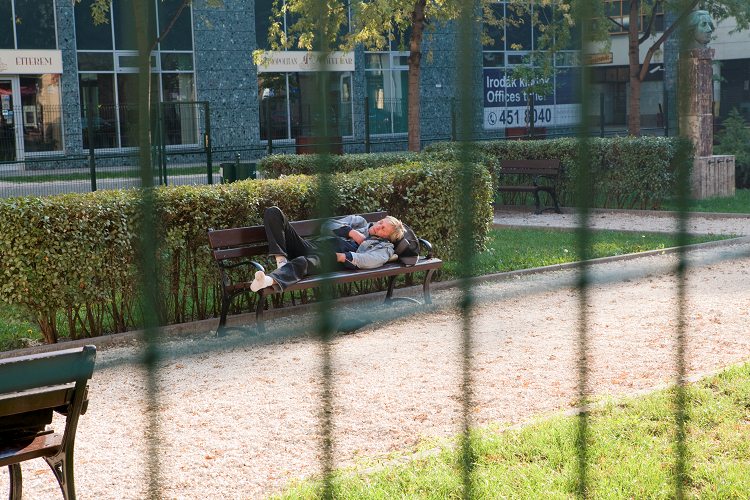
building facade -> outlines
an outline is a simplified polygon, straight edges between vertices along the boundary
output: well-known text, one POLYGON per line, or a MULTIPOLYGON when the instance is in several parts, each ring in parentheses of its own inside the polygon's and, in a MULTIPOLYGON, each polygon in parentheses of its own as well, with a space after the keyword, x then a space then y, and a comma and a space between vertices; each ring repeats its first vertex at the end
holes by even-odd
MULTIPOLYGON (((139 26, 133 14, 133 0, 113 0, 105 24, 94 23, 91 13, 92 0, 0 0, 0 162, 11 163, 37 158, 84 155, 91 149, 102 154, 132 150, 137 142, 131 126, 137 107, 133 91, 137 72, 136 31, 145 30, 153 42, 151 64, 153 97, 163 104, 163 141, 171 151, 203 148, 207 122, 194 102, 209 103, 212 145, 219 159, 241 149, 249 156, 261 156, 270 137, 276 149, 289 151, 321 121, 327 122, 329 135, 341 138, 349 151, 362 151, 367 127, 373 150, 406 148, 408 54, 397 38, 386 51, 356 50, 335 60, 329 80, 325 82, 328 109, 316 109, 318 73, 314 66, 297 64, 306 54, 288 53, 266 65, 255 65, 252 56, 253 50, 266 47, 272 0, 225 0, 219 5, 202 0, 152 0, 150 26, 139 26)), ((575 50, 562 50, 556 55, 549 93, 537 94, 528 90, 535 82, 516 77, 516 69, 528 63, 538 41, 539 31, 530 19, 490 32, 493 43, 482 46, 477 36, 476 81, 482 81, 477 90, 476 134, 487 137, 514 135, 534 121, 535 127, 551 134, 571 129, 579 121, 579 99, 576 95, 580 58, 575 50)), ((421 79, 421 127, 423 142, 450 138, 456 111, 455 54, 455 28, 450 24, 432 27, 425 39, 421 79)), ((731 34, 732 20, 719 23, 715 43, 717 80, 715 94, 717 116, 724 117, 735 106, 750 120, 750 33, 731 34)), ((627 43, 622 24, 612 32, 611 58, 598 61, 593 76, 592 109, 610 127, 625 125, 629 92, 627 86, 627 43)), ((644 126, 661 126, 664 89, 662 54, 657 54, 644 85, 642 100, 644 126)), ((622 21, 623 0, 608 1, 609 15, 622 21)), ((497 3, 499 17, 514 15, 503 0, 497 3)))

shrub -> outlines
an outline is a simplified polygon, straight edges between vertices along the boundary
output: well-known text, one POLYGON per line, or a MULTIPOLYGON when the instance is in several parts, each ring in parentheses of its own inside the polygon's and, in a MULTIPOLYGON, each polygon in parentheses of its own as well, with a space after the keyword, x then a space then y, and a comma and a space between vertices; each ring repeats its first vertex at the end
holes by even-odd
MULTIPOLYGON (((591 162, 591 179, 593 195, 592 206, 608 208, 658 208, 665 199, 674 194, 676 166, 674 161, 679 147, 689 147, 687 141, 677 138, 643 137, 639 138, 619 137, 615 138, 592 138, 589 144, 589 158, 591 162)), ((559 192, 561 204, 576 205, 574 184, 579 165, 579 141, 574 137, 548 140, 526 141, 509 140, 472 143, 473 154, 493 158, 487 165, 493 172, 495 179, 502 159, 560 159, 563 167, 563 176, 559 192)), ((459 152, 457 143, 441 143, 427 146, 425 152, 429 154, 440 154, 445 159, 458 157, 459 152)), ((504 194, 500 198, 500 202, 511 203, 518 200, 518 194, 504 194)))
MULTIPOLYGON (((3 280, 0 286, 0 300, 24 308, 38 321, 47 342, 55 342, 63 326, 71 338, 87 337, 139 327, 143 317, 138 296, 140 272, 137 265, 145 259, 156 259, 158 270, 158 309, 162 325, 215 317, 219 304, 218 274, 207 245, 206 229, 260 224, 265 206, 278 205, 293 219, 311 218, 316 201, 316 176, 291 176, 276 180, 248 181, 212 186, 179 186, 154 189, 153 195, 156 226, 156 255, 139 255, 141 192, 133 190, 0 200, 0 258, 3 280)), ((458 214, 475 205, 474 247, 481 251, 492 220, 490 172, 483 168, 475 167, 473 195, 467 200, 457 192, 461 170, 457 165, 445 162, 416 162, 332 177, 332 212, 338 214, 386 210, 410 224, 418 234, 432 241, 439 256, 450 257, 458 251, 458 214)))
POLYGON ((723 129, 716 137, 718 144, 715 149, 717 154, 734 155, 736 164, 736 187, 742 188, 746 188, 750 187, 750 130, 741 113, 735 107, 723 123, 723 129))
MULTIPOLYGON (((401 152, 394 153, 377 153, 361 154, 329 155, 329 173, 341 173, 395 165, 414 160, 418 157, 417 153, 401 152)), ((319 171, 320 165, 319 155, 309 154, 300 155, 292 154, 278 154, 265 157, 259 161, 258 168, 265 178, 277 178, 283 175, 296 175, 300 174, 313 175, 319 171)))

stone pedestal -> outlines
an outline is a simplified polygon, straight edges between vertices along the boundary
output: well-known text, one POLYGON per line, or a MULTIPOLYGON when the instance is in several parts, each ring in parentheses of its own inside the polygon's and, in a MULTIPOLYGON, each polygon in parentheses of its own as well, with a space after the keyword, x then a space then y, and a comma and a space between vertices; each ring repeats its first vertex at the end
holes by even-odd
POLYGON ((703 47, 692 49, 682 54, 681 60, 680 85, 686 85, 690 91, 688 102, 683 104, 680 122, 681 135, 690 138, 695 147, 695 157, 691 179, 693 197, 699 199, 720 196, 735 196, 735 156, 713 156, 713 61, 715 50, 703 47))

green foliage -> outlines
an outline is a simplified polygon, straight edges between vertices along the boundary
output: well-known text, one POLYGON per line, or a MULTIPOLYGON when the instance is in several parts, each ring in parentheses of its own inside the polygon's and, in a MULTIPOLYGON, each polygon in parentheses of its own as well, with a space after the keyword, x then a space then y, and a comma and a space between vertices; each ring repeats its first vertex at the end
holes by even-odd
MULTIPOLYGON (((644 137, 617 137, 613 138, 595 138, 590 140, 588 153, 592 174, 590 178, 594 195, 592 206, 607 208, 637 208, 647 209, 660 207, 663 201, 674 193, 677 167, 674 161, 679 147, 690 147, 684 140, 676 138, 644 137)), ((496 176, 502 160, 521 159, 560 159, 564 170, 559 193, 562 205, 572 206, 576 204, 574 185, 579 166, 579 141, 574 138, 531 141, 491 141, 475 143, 473 148, 478 158, 486 157, 492 159, 487 165, 496 176)), ((443 159, 459 158, 458 144, 453 143, 439 143, 428 146, 424 151, 430 154, 439 154, 443 159)), ((522 198, 514 193, 501 195, 499 202, 510 204, 522 198)))
MULTIPOLYGON (((139 262, 156 258, 159 270, 159 301, 162 325, 215 317, 219 300, 218 274, 207 245, 207 229, 262 224, 262 209, 274 205, 281 207, 292 220, 314 218, 317 179, 310 176, 290 176, 275 180, 247 181, 215 186, 181 186, 157 188, 153 194, 158 236, 156 255, 139 255, 140 213, 141 191, 104 191, 48 197, 24 197, 0 201, 0 260, 4 279, 0 285, 0 302, 21 307, 36 319, 47 342, 57 341, 61 315, 70 338, 87 337, 139 327, 142 315, 139 297, 139 262)), ((458 246, 458 213, 467 207, 456 191, 461 167, 447 162, 412 163, 333 176, 334 197, 332 213, 345 214, 384 209, 410 223, 418 234, 432 241, 440 257, 451 258, 458 246)), ((475 249, 482 250, 492 220, 490 175, 486 169, 477 168, 474 195, 468 202, 476 203, 475 249)))
POLYGON ((746 188, 750 187, 750 129, 741 114, 735 107, 723 123, 723 129, 716 137, 718 144, 715 149, 716 154, 731 155, 735 155, 736 167, 736 186, 742 188, 746 188))
MULTIPOLYGON (((415 160, 418 156, 414 153, 404 152, 382 153, 335 155, 328 156, 330 172, 336 173, 349 172, 379 167, 396 165, 415 160)), ((265 178, 277 178, 281 176, 302 174, 312 175, 318 172, 320 167, 320 160, 318 155, 277 154, 264 157, 258 163, 258 168, 265 178)))

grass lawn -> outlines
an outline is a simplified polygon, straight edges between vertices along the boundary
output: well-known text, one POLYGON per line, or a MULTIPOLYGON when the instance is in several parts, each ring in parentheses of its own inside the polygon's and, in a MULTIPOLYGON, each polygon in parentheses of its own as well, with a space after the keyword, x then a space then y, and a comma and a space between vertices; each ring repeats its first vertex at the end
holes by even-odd
MULTIPOLYGON (((530 228, 519 229, 513 228, 504 228, 491 230, 487 250, 478 255, 473 275, 483 275, 578 261, 574 231, 530 228)), ((662 234, 609 231, 594 231, 593 236, 593 258, 621 255, 671 247, 675 246, 674 237, 662 234)), ((443 277, 455 278, 458 274, 458 263, 449 261, 444 264, 443 277)), ((728 238, 725 236, 717 236, 692 236, 689 240, 691 244, 728 238)))
MULTIPOLYGON (((473 275, 482 275, 576 261, 575 232, 544 229, 504 229, 491 229, 487 251, 478 256, 473 275)), ((670 247, 674 245, 673 237, 649 233, 630 233, 610 231, 598 231, 594 233, 594 257, 612 256, 670 247)), ((7 350, 22 347, 25 339, 42 340, 42 335, 32 318, 25 317, 21 310, 7 305, 0 304, 0 350, 7 350)), ((452 279, 458 276, 458 263, 454 261, 446 261, 440 279, 452 279)), ((691 238, 691 243, 695 243, 726 238, 721 236, 702 236, 691 238)), ((64 327, 64 319, 58 323, 64 327)))
MULTIPOLYGON (((750 213, 750 189, 737 189, 734 197, 730 198, 713 198, 702 200, 690 200, 690 210, 696 212, 734 213, 750 213)), ((662 208, 665 210, 677 210, 677 204, 673 201, 667 201, 662 208)))
MULTIPOLYGON (((675 498, 675 461, 674 390, 664 390, 642 397, 606 402, 589 414, 588 454, 589 498, 675 498)), ((688 463, 684 491, 686 498, 748 498, 750 484, 750 363, 726 371, 690 386, 687 391, 687 445, 688 463)), ((502 431, 497 428, 481 428, 471 436, 475 456, 472 480, 474 498, 576 498, 577 461, 576 444, 577 417, 556 416, 515 430, 502 431)), ((332 481, 334 498, 351 499, 383 499, 398 498, 431 499, 462 498, 462 472, 456 438, 453 443, 439 444, 439 451, 426 454, 426 458, 398 461, 366 464, 368 474, 354 469, 337 471, 332 481)), ((321 482, 307 481, 297 485, 275 498, 292 499, 321 499, 321 482)), ((435 443, 425 445, 426 450, 434 448, 435 443)))

